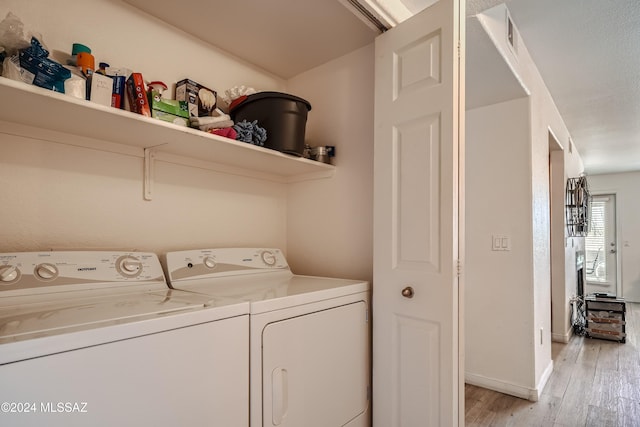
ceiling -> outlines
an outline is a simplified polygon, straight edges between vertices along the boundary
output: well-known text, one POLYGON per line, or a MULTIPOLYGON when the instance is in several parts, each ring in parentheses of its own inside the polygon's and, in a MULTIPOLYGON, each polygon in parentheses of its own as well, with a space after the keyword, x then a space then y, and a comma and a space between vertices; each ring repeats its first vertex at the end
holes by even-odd
MULTIPOLYGON (((583 160, 586 173, 592 175, 597 174, 640 170, 640 2, 633 0, 603 1, 599 0, 507 0, 506 4, 526 46, 547 86, 583 160)), ((469 0, 467 11, 473 13, 473 3, 485 5, 490 2, 469 0)), ((490 1, 496 4, 502 1, 490 1)))
POLYGON ((287 79, 370 43, 379 32, 365 25, 358 17, 337 0, 233 0, 229 1, 195 0, 165 1, 151 0, 123 0, 128 3, 194 36, 283 78, 287 79))
MULTIPOLYGON (((589 175, 640 170, 640 20, 640 3, 636 0, 467 0, 466 16, 472 16, 500 3, 506 3, 523 41, 539 70, 567 126, 589 175)), ((182 0, 178 2, 163 2, 159 8, 157 0, 124 0, 129 4, 266 70, 286 79, 370 43, 378 33, 374 28, 365 24, 345 7, 346 0, 271 0, 267 2, 252 0, 219 1, 203 0, 182 0)), ((474 20, 468 20, 467 70, 483 58, 487 41, 475 27, 474 20)), ((497 100, 509 94, 493 93, 467 81, 468 100, 476 96, 492 96, 497 100)), ((489 70, 483 67, 487 75, 507 82, 507 90, 515 90, 514 81, 504 74, 504 69, 489 70)), ((434 0, 401 0, 413 13, 434 0)))

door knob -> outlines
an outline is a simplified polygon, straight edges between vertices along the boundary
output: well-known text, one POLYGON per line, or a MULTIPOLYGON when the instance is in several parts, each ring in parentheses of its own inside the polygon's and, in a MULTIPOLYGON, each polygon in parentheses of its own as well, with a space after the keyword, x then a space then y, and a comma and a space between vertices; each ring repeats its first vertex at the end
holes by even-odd
POLYGON ((412 287, 410 286, 406 286, 402 291, 402 296, 406 298, 413 298, 414 294, 414 291, 412 287))

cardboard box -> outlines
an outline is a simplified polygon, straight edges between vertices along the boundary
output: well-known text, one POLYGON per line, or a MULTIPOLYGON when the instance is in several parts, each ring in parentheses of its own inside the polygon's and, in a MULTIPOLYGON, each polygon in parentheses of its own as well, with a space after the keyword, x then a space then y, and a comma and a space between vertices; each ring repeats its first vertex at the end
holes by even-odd
POLYGON ((187 102, 190 116, 195 117, 211 116, 213 110, 215 110, 217 102, 217 92, 189 79, 184 79, 176 83, 176 100, 187 102))
POLYGON ((148 101, 143 78, 142 73, 132 73, 126 81, 127 95, 131 111, 146 116, 151 116, 151 110, 148 101))
POLYGON ((151 107, 151 113, 153 118, 173 123, 178 125, 185 126, 189 126, 189 114, 187 102, 182 101, 163 99, 158 91, 151 91, 149 94, 149 104, 151 107))
POLYGON ((189 127, 189 119, 164 112, 157 110, 152 110, 152 117, 163 121, 175 124, 180 126, 189 127))
POLYGON ((111 103, 112 107, 123 109, 127 109, 128 100, 125 95, 126 79, 130 76, 132 72, 130 69, 123 67, 114 67, 110 66, 106 68, 106 75, 113 79, 113 84, 112 101, 111 103))
POLYGON ((113 88, 111 100, 111 106, 120 109, 124 109, 125 105, 124 99, 125 85, 125 76, 109 76, 113 81, 113 88))
POLYGON ((111 106, 112 104, 113 81, 110 77, 97 73, 93 73, 91 77, 90 100, 96 103, 107 106, 111 106))

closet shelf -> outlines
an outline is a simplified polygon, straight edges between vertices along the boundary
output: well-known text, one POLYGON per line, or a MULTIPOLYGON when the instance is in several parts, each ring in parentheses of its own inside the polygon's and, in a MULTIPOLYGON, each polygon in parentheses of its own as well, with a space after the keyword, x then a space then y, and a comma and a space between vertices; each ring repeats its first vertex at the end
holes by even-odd
POLYGON ((290 156, 276 151, 165 122, 126 111, 108 107, 9 79, 0 76, 0 121, 7 122, 104 141, 106 152, 115 143, 154 151, 185 163, 220 165, 240 175, 270 179, 279 182, 292 182, 332 176, 336 167, 321 162, 290 156))

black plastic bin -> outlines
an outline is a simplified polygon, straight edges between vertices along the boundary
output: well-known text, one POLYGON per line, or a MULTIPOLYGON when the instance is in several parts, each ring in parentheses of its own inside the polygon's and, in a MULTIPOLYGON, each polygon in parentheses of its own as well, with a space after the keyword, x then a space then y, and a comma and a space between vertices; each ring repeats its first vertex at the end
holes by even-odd
POLYGON ((303 156, 307 115, 311 108, 310 103, 302 98, 279 92, 260 92, 251 95, 230 110, 230 114, 235 123, 244 120, 251 122, 257 119, 257 125, 264 128, 267 133, 266 147, 296 156, 303 156))

